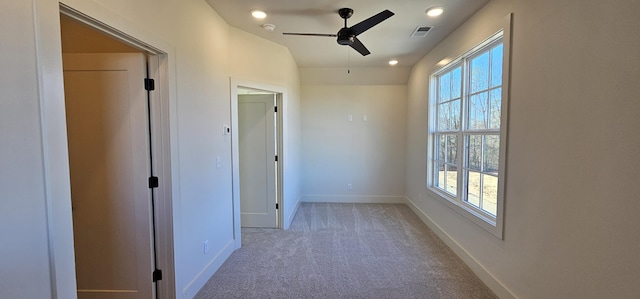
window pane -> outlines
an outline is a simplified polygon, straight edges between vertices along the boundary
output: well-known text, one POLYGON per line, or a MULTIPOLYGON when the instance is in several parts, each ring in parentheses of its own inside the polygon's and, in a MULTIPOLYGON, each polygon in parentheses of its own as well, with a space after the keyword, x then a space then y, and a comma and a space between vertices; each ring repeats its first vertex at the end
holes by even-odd
POLYGON ((443 163, 438 163, 438 167, 434 174, 435 175, 434 182, 435 186, 441 188, 441 189, 445 189, 445 164, 443 163))
POLYGON ((484 156, 483 158, 484 162, 483 172, 497 174, 499 167, 499 136, 495 135, 486 135, 485 137, 484 152, 483 150, 484 156))
POLYGON ((495 216, 497 212, 497 199, 498 183, 498 179, 496 176, 488 175, 483 174, 482 177, 483 181, 482 192, 482 209, 486 211, 495 216))
POLYGON ((447 191, 455 196, 457 195, 457 185, 458 177, 457 168, 456 166, 447 164, 446 178, 446 191, 447 191))
POLYGON ((447 135, 447 157, 446 162, 454 164, 458 163, 457 162, 457 145, 458 147, 457 140, 457 136, 455 135, 447 135))
POLYGON ((439 86, 439 102, 443 102, 448 100, 451 99, 450 90, 451 90, 451 86, 450 73, 447 73, 442 75, 438 78, 440 79, 439 86))
POLYGON ((436 142, 437 142, 436 146, 437 152, 436 156, 438 161, 443 161, 445 160, 446 146, 446 136, 442 135, 439 135, 437 138, 436 142))
POLYGON ((467 179, 468 189, 467 198, 467 202, 477 207, 480 207, 480 196, 481 188, 480 173, 478 172, 468 171, 467 174, 468 175, 467 179))
POLYGON ((500 44, 491 50, 491 87, 494 87, 502 85, 502 70, 503 50, 503 46, 504 45, 500 44))
POLYGON ((451 83, 452 85, 451 98, 457 98, 461 97, 462 83, 462 71, 461 67, 458 67, 452 71, 451 74, 451 83))
POLYGON ((482 147, 482 135, 468 135, 467 138, 467 143, 465 147, 467 150, 467 156, 468 158, 467 163, 467 167, 473 170, 481 171, 482 147))
POLYGON ((484 90, 488 89, 489 82, 489 53, 487 52, 470 61, 470 68, 471 72, 470 77, 470 92, 473 93, 484 90))
POLYGON ((469 113, 468 126, 470 130, 479 129, 486 129, 487 126, 488 96, 489 95, 485 92, 470 97, 469 102, 469 113))
POLYGON ((498 88, 490 91, 489 106, 489 129, 500 129, 501 105, 501 97, 502 89, 498 88))
POLYGON ((456 131, 460 129, 461 116, 460 115, 460 108, 461 102, 460 100, 450 101, 450 108, 451 106, 450 115, 450 126, 449 128, 456 131))
POLYGON ((449 126, 450 120, 450 107, 449 103, 445 103, 447 104, 440 104, 436 107, 438 107, 438 131, 446 131, 450 130, 449 126))

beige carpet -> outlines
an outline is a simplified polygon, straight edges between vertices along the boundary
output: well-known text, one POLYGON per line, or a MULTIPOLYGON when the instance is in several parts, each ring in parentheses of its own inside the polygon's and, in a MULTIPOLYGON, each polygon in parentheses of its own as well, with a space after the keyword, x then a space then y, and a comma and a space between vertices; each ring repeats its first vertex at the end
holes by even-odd
POLYGON ((471 271, 407 206, 398 204, 331 204, 303 203, 297 213, 289 230, 242 228, 242 248, 235 251, 195 297, 200 299, 209 298, 497 298, 471 271))

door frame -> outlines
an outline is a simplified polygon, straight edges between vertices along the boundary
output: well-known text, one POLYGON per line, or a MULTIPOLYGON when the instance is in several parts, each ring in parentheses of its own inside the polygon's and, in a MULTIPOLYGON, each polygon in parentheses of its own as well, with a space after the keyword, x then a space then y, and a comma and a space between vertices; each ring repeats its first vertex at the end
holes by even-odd
MULTIPOLYGON (((159 177, 159 187, 151 189, 155 200, 154 219, 155 234, 154 239, 156 251, 156 269, 162 269, 163 278, 156 282, 156 297, 161 298, 175 298, 175 280, 174 247, 171 167, 171 145, 170 138, 172 129, 169 122, 171 108, 169 70, 170 66, 168 52, 155 47, 67 5, 60 3, 59 8, 60 13, 70 17, 84 24, 100 31, 126 44, 139 49, 146 53, 148 64, 148 77, 155 80, 156 92, 149 92, 150 102, 156 103, 150 107, 150 112, 151 146, 154 159, 149 162, 153 165, 154 172, 152 175, 159 177)), ((52 239, 54 232, 50 231, 52 239)), ((51 263, 55 266, 55 260, 51 263)))
POLYGON ((276 184, 276 201, 279 207, 276 212, 277 216, 277 229, 284 229, 284 213, 285 201, 283 189, 285 185, 283 181, 284 174, 283 170, 286 159, 284 148, 285 141, 287 136, 287 129, 283 125, 286 111, 287 91, 285 87, 235 78, 230 78, 231 126, 232 154, 232 181, 234 232, 235 248, 241 248, 241 227, 239 169, 239 157, 238 126, 238 89, 250 89, 272 93, 276 95, 276 104, 278 111, 276 114, 276 139, 277 149, 276 154, 278 158, 276 184))

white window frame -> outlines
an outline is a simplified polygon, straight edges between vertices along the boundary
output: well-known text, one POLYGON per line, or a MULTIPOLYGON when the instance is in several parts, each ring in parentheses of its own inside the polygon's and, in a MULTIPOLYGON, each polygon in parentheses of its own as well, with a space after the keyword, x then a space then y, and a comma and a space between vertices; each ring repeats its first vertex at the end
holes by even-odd
MULTIPOLYGON (((427 165, 427 189, 434 197, 439 199, 448 206, 495 236, 502 239, 503 237, 504 200, 507 146, 508 108, 510 89, 509 79, 510 75, 511 31, 511 17, 509 14, 505 27, 487 39, 434 72, 430 77, 430 84, 427 165), (465 165, 464 136, 474 132, 464 129, 465 121, 461 121, 459 130, 452 134, 458 135, 457 148, 457 169, 458 175, 456 196, 435 186, 436 177, 435 172, 437 167, 435 155, 436 151, 435 147, 437 143, 435 139, 437 125, 436 121, 438 88, 438 77, 462 65, 462 104, 460 109, 461 119, 465 118, 469 93, 467 89, 469 80, 468 71, 465 70, 469 61, 494 46, 501 40, 503 45, 502 70, 502 83, 500 129, 492 132, 500 137, 497 208, 495 217, 489 213, 483 211, 464 201, 462 194, 466 192, 466 182, 463 174, 465 165)), ((486 133, 490 130, 484 130, 478 133, 486 133)))

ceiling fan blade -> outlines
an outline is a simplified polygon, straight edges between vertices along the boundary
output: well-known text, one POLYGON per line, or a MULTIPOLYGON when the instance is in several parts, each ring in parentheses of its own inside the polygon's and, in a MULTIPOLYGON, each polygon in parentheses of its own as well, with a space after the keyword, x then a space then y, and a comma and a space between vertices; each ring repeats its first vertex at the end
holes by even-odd
POLYGON ((370 51, 361 43, 359 39, 355 38, 352 44, 350 46, 357 51, 363 56, 369 55, 370 53, 370 51))
POLYGON ((290 35, 307 36, 312 36, 329 37, 337 37, 337 35, 335 34, 326 34, 308 33, 281 33, 284 35, 290 35))
POLYGON ((352 26, 351 27, 351 28, 356 36, 362 33, 383 21, 394 15, 394 13, 388 10, 385 10, 363 21, 352 26))

